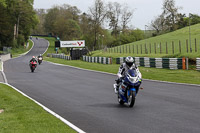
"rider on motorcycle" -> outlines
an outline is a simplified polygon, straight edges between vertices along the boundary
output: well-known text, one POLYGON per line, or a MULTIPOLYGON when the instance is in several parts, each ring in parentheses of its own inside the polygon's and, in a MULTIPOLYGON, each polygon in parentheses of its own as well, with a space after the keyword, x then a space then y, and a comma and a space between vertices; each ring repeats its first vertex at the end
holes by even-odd
POLYGON ((41 57, 43 60, 42 54, 39 54, 38 59, 41 57))
POLYGON ((37 61, 34 55, 31 60, 28 62, 32 63, 30 62, 36 62, 37 64, 37 61))
MULTIPOLYGON (((142 78, 142 76, 140 72, 138 67, 134 64, 134 61, 132 57, 131 56, 127 56, 129 57, 126 57, 125 62, 121 64, 121 67, 120 65, 119 70, 117 74, 118 78, 116 81, 116 85, 117 83, 115 91, 117 94, 119 87, 119 86, 121 82, 125 75, 125 72, 129 70, 130 69, 135 68, 137 73, 138 73, 139 77, 142 78)), ((136 87, 136 91, 138 91, 139 85, 137 89, 136 87)))

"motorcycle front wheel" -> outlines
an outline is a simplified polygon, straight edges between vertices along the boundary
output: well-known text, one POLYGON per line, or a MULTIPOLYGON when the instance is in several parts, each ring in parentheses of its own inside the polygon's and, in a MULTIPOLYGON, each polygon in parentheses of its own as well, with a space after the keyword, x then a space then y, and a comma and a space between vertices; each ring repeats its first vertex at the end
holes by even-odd
POLYGON ((135 103, 135 99, 136 93, 135 91, 130 91, 130 95, 126 97, 128 97, 128 105, 129 107, 133 107, 135 103))
POLYGON ((31 67, 31 72, 33 73, 35 69, 31 67))
POLYGON ((118 101, 121 106, 122 104, 123 106, 124 102, 120 97, 118 94, 118 101))

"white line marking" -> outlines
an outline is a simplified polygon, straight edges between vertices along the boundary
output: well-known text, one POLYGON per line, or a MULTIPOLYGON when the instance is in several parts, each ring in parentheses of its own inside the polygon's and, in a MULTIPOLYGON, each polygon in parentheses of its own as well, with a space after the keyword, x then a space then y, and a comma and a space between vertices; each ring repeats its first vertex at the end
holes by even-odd
MULTIPOLYGON (((41 55, 45 54, 48 49, 50 44, 49 45, 49 40, 48 42, 45 38, 44 41, 45 39, 48 43, 48 46, 44 53, 41 55)), ((43 39, 43 38, 42 37, 42 39, 43 39)))
POLYGON ((0 82, 1 83, 9 86, 15 90, 20 93, 24 96, 28 98, 33 101, 40 106, 45 110, 56 117, 57 118, 59 119, 66 124, 76 131, 80 133, 85 133, 85 132, 71 123, 62 117, 46 107, 37 101, 27 95, 13 86, 7 83, 4 83, 0 82))
POLYGON ((3 78, 5 83, 8 83, 7 80, 6 76, 4 72, 4 64, 3 66, 4 63, 2 61, 2 70, 3 78))
MULTIPOLYGON (((55 65, 65 66, 78 69, 88 71, 96 72, 105 74, 114 75, 117 77, 117 74, 110 73, 106 72, 104 72, 93 70, 81 68, 68 65, 61 64, 55 63, 49 61, 45 61, 55 65)), ((196 84, 190 84, 184 83, 180 83, 165 81, 154 80, 148 79, 143 79, 143 80, 155 82, 166 83, 172 84, 185 85, 196 86, 200 86, 200 85, 196 84)))
POLYGON ((23 56, 27 54, 32 50, 34 46, 34 42, 31 40, 33 44, 30 50, 22 54, 21 54, 17 57, 12 58, 9 60, 14 59, 15 59, 23 56))
MULTIPOLYGON (((5 83, 1 82, 0 83, 5 84, 11 87, 15 90, 20 93, 24 96, 28 98, 33 101, 40 106, 45 110, 54 116, 59 119, 73 129, 79 133, 85 133, 84 131, 79 128, 68 121, 62 117, 46 107, 37 101, 27 95, 13 86, 9 84, 8 84, 6 76, 3 70, 4 70, 3 67, 3 61, 2 63, 2 72, 5 83)), ((31 40, 33 43, 33 45, 31 49, 27 52, 22 55, 18 56, 20 57, 27 54, 27 53, 31 51, 34 45, 34 42, 31 40)), ((49 49, 47 48, 45 52, 43 54, 49 49)), ((14 57, 16 58, 11 58, 14 59, 19 57, 14 57)), ((48 48, 49 46, 49 41, 48 43, 48 48)))

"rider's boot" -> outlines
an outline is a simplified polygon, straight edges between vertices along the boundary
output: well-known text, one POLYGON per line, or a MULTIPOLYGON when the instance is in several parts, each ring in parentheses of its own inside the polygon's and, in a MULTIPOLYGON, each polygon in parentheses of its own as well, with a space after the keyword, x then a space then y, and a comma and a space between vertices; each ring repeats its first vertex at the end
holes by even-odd
POLYGON ((119 86, 118 84, 114 84, 114 88, 115 94, 118 94, 119 86))

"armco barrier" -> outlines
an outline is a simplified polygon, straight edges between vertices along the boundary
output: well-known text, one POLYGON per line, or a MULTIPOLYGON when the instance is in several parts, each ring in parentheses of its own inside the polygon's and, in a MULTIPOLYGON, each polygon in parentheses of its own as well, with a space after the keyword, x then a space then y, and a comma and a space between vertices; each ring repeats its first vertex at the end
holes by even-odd
MULTIPOLYGON (((160 68, 175 69, 185 69, 185 64, 186 66, 185 62, 186 64, 185 58, 157 58, 141 57, 133 57, 134 61, 134 63, 138 66, 151 67, 160 68)), ((119 57, 121 58, 116 58, 116 63, 119 64, 123 63, 125 61, 125 57, 119 57)))
POLYGON ((83 56, 83 61, 95 63, 108 64, 112 64, 112 58, 102 57, 95 57, 87 56, 83 56))
POLYGON ((200 71, 200 58, 196 58, 196 70, 200 71))
POLYGON ((67 60, 71 60, 71 57, 69 56, 67 56, 63 54, 49 54, 48 52, 47 57, 58 58, 67 60))
POLYGON ((11 54, 9 53, 10 54, 0 55, 0 58, 2 62, 3 62, 10 59, 11 58, 11 54))

